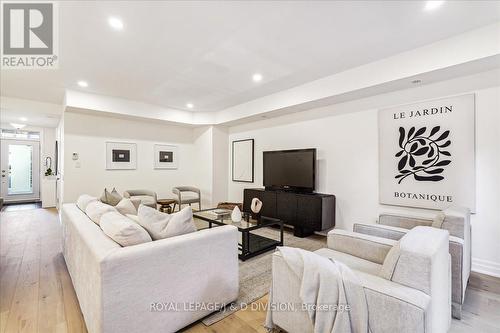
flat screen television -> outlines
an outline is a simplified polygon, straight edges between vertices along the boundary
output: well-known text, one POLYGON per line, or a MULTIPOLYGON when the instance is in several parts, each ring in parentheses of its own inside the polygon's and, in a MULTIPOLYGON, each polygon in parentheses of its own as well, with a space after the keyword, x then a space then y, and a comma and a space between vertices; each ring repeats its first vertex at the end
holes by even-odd
POLYGON ((272 151, 263 151, 263 182, 266 189, 271 190, 290 190, 302 192, 313 192, 315 188, 316 150, 317 149, 298 149, 294 150, 272 151))

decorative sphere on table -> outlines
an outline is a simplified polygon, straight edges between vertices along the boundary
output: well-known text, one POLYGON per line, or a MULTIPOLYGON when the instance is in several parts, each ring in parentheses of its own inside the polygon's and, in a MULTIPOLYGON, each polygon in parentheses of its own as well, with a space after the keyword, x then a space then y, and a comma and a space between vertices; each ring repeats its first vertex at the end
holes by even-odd
POLYGON ((234 222, 241 222, 242 218, 242 214, 238 206, 236 205, 233 210, 231 214, 231 220, 234 222))

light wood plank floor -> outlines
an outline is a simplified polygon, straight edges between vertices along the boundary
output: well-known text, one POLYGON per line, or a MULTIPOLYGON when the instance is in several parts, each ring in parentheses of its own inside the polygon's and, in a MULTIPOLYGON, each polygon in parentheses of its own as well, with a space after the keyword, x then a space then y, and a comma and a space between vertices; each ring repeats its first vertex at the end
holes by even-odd
MULTIPOLYGON (((31 210, 7 211, 0 214, 0 332, 87 332, 75 293, 61 252, 61 230, 56 210, 52 209, 35 209, 31 210)), ((453 320, 451 332, 482 332, 500 332, 500 279, 474 274, 467 292, 462 321, 453 320)), ((266 332, 262 325, 265 319, 264 307, 267 302, 267 296, 264 296, 247 309, 238 311, 208 328, 200 322, 193 324, 182 331, 191 333, 206 332, 266 332)))

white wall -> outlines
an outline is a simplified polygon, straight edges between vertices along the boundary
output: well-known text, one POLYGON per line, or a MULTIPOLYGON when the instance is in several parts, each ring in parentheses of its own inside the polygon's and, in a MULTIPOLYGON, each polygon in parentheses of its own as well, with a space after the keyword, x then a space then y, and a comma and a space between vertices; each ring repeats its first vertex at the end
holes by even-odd
POLYGON ((208 208, 212 203, 212 194, 213 190, 212 186, 213 158, 213 151, 212 128, 211 126, 196 128, 193 132, 194 155, 193 164, 193 180, 189 183, 182 184, 184 185, 196 186, 201 189, 202 206, 208 208))
POLYGON ((203 208, 214 207, 220 202, 227 200, 228 162, 228 155, 225 149, 220 148, 228 146, 228 138, 227 129, 223 127, 211 126, 204 126, 193 130, 193 141, 195 153, 194 166, 194 184, 185 184, 188 185, 194 185, 200 188, 202 193, 202 204, 203 208))
POLYGON ((229 178, 229 156, 227 151, 223 148, 228 146, 228 137, 227 128, 219 126, 214 126, 212 129, 213 153, 212 187, 212 201, 214 205, 219 202, 227 201, 228 193, 227 183, 229 178))
POLYGON ((66 112, 64 116, 64 202, 74 202, 80 194, 85 193, 100 197, 104 187, 110 188, 115 187, 121 192, 130 189, 149 189, 157 192, 159 198, 173 197, 171 190, 173 186, 185 185, 189 184, 193 185, 194 170, 195 148, 193 141, 192 128, 170 125, 164 123, 129 120, 100 116, 66 112), (105 170, 105 145, 106 141, 137 142, 137 170, 105 170), (179 146, 179 164, 177 170, 153 169, 153 144, 171 144, 179 146), (79 161, 73 161, 72 157, 73 152, 79 153, 79 161))
POLYGON ((477 213, 472 217, 473 231, 473 269, 479 271, 500 276, 500 114, 500 76, 498 70, 470 76, 349 102, 238 126, 229 128, 229 145, 234 139, 255 138, 255 155, 256 177, 254 185, 228 181, 228 195, 230 200, 241 201, 244 187, 262 187, 262 151, 298 148, 318 148, 318 170, 317 191, 335 194, 337 199, 337 227, 344 229, 351 229, 354 222, 374 222, 380 211, 400 211, 433 214, 429 211, 381 206, 378 202, 378 141, 377 110, 384 107, 469 92, 476 92, 476 166, 476 175, 477 213))

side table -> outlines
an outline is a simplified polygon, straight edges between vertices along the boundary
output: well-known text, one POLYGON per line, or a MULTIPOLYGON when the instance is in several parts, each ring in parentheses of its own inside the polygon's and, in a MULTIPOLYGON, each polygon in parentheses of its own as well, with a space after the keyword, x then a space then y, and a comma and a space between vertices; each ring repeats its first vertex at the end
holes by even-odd
POLYGON ((172 213, 172 207, 169 205, 176 203, 176 200, 174 199, 158 199, 157 202, 160 205, 159 210, 162 212, 168 213, 168 214, 172 213))

